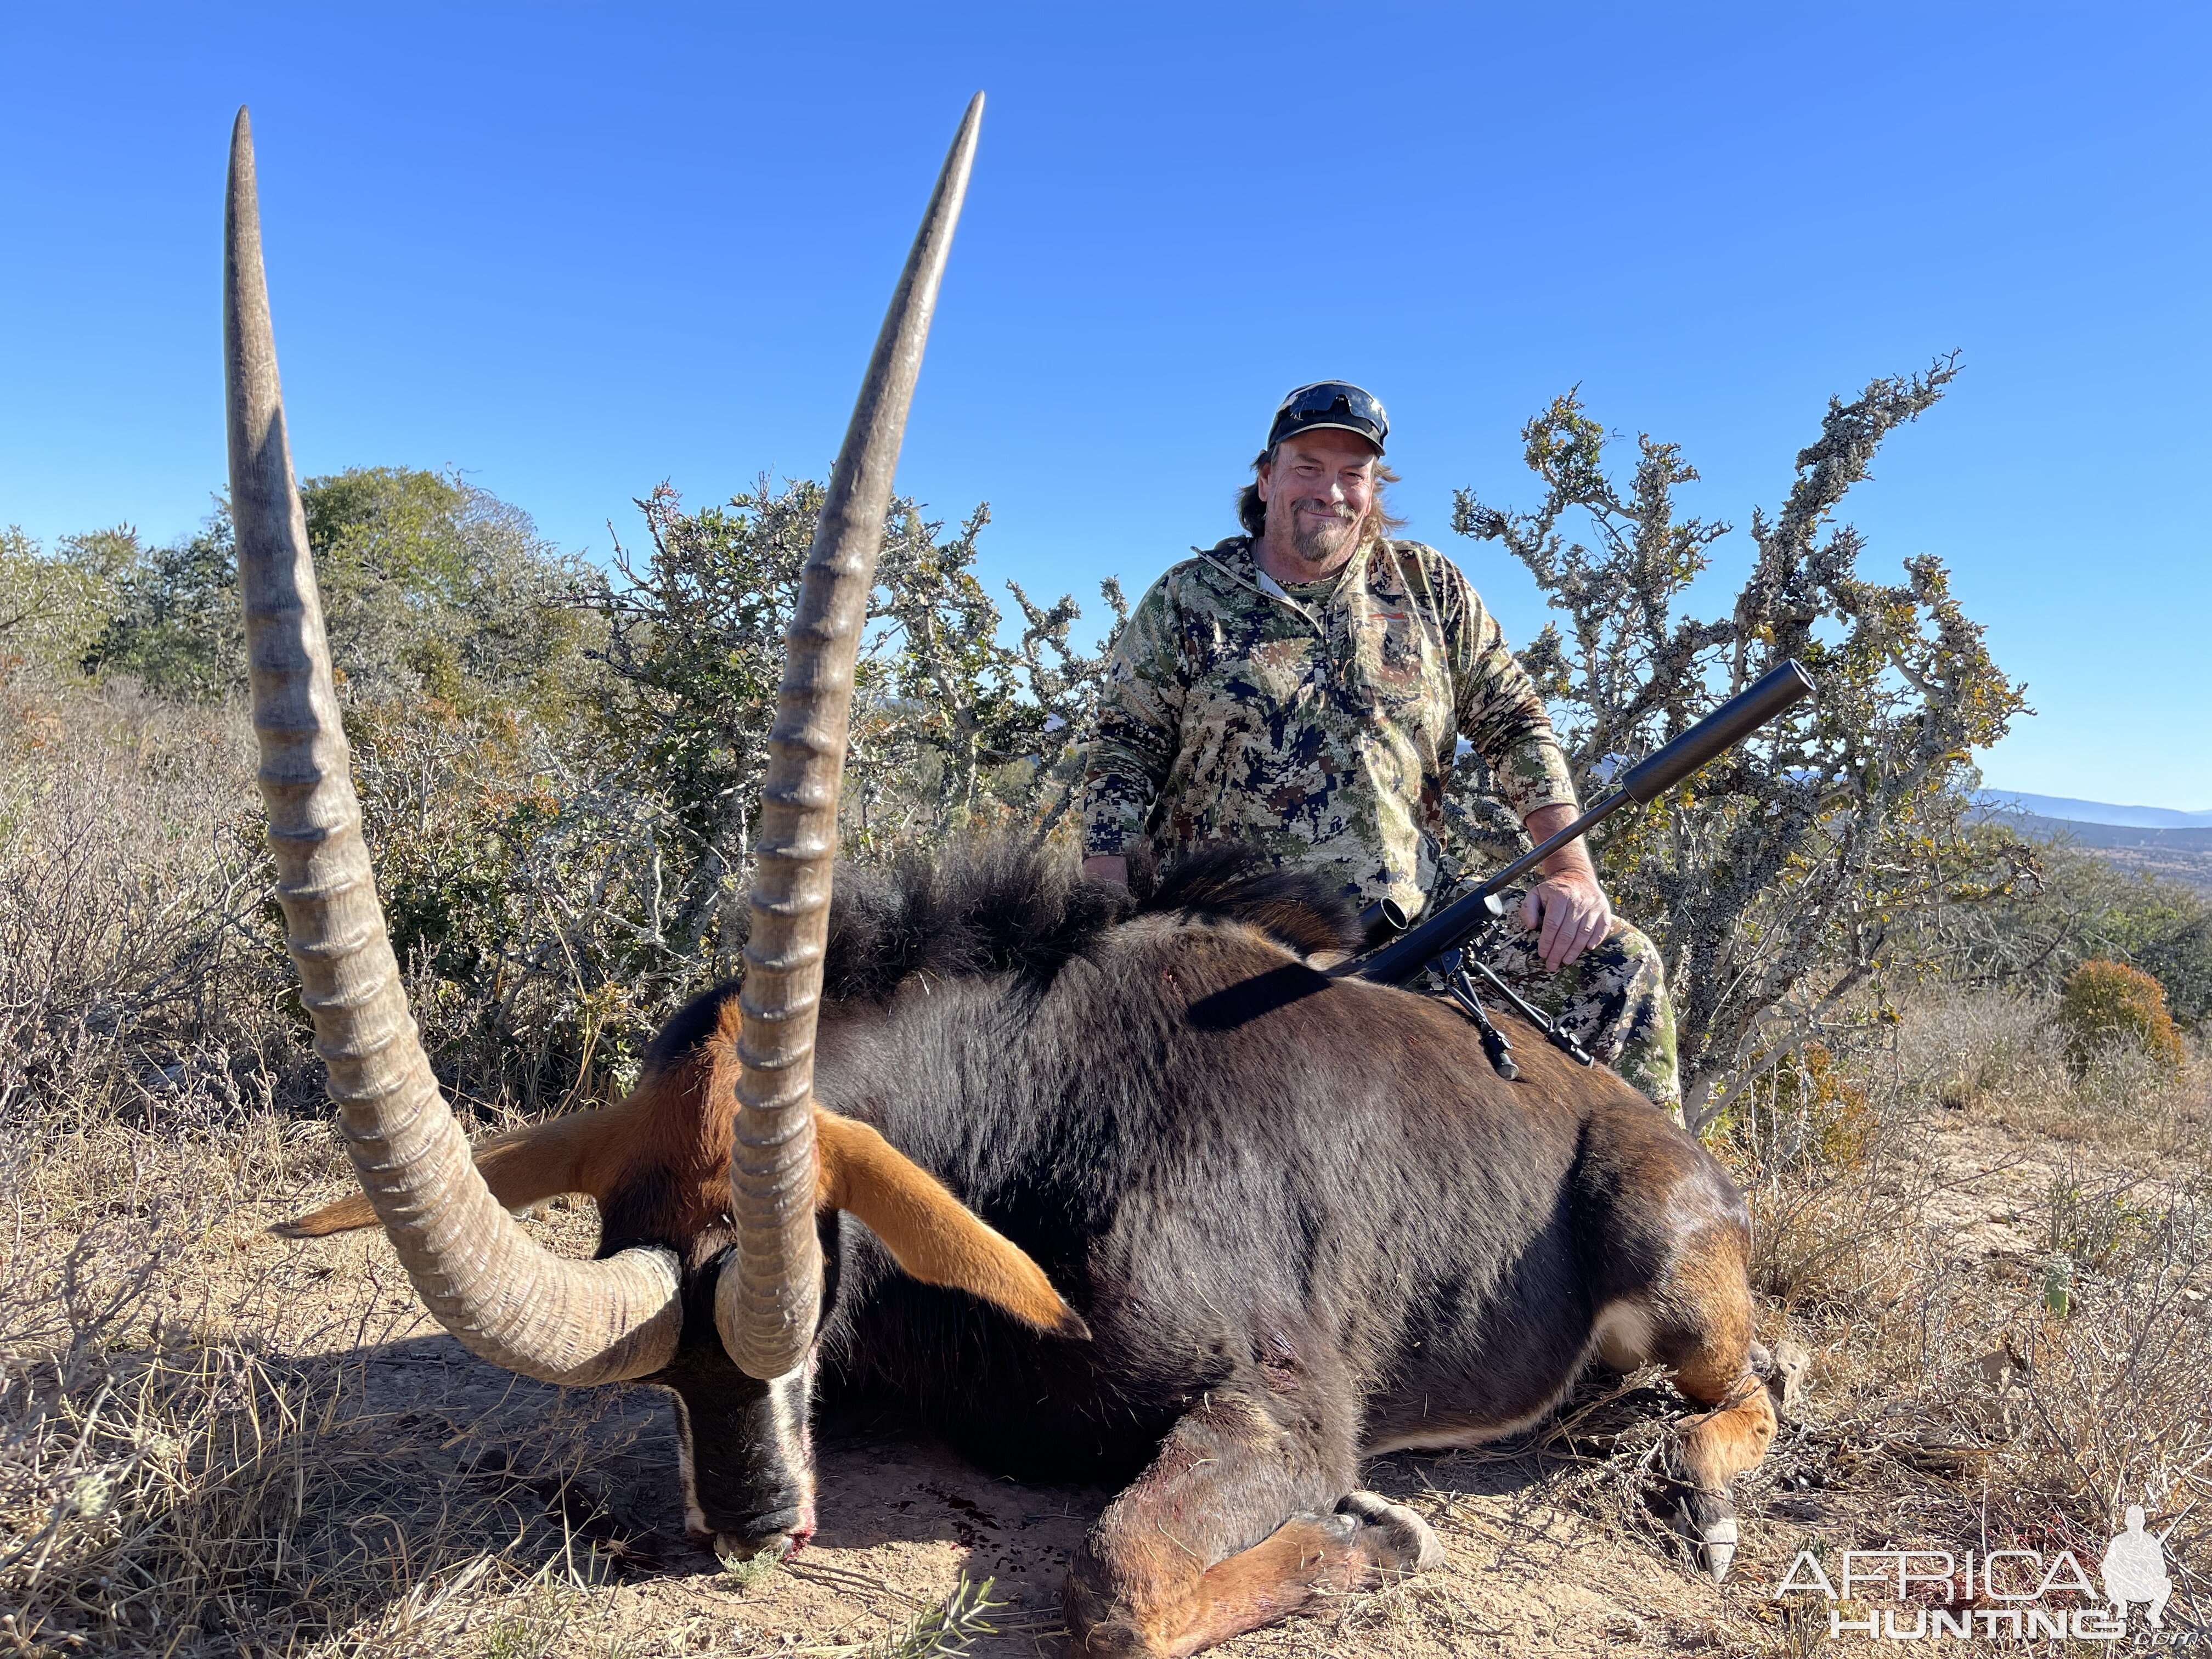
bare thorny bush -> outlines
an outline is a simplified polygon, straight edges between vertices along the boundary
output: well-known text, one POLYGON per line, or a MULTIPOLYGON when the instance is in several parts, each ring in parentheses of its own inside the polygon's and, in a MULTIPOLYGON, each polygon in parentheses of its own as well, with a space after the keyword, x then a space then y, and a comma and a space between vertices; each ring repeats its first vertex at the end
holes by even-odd
MULTIPOLYGON (((618 544, 611 575, 578 597, 611 623, 605 651, 611 726, 629 734, 640 769, 667 803, 659 837, 651 842, 657 934, 680 959, 707 954, 719 968, 735 963, 759 793, 787 627, 824 492, 817 483, 765 480, 727 505, 689 514, 668 485, 640 501, 651 548, 635 556, 618 544)), ((988 507, 979 506, 950 538, 908 499, 895 501, 870 608, 871 631, 858 671, 844 793, 851 851, 865 857, 958 829, 1018 823, 1050 829, 1063 818, 1078 777, 1073 747, 1088 724, 1105 656, 1080 651, 1070 635, 1082 613, 1069 597, 1042 608, 1010 581, 1025 624, 1016 646, 1000 640, 1002 614, 973 570, 988 507)), ((1118 622, 1127 608, 1111 580, 1102 589, 1118 622)))
POLYGON ((21 672, 0 683, 9 720, 0 761, 0 1126, 20 1132, 52 1125, 75 1104, 112 1109, 156 1102, 198 1054, 234 1048, 249 1072, 284 1046, 269 1001, 285 987, 280 943, 257 916, 266 890, 257 805, 250 796, 251 740, 237 717, 148 697, 126 683, 85 692, 21 672))
MULTIPOLYGON (((196 705, 148 696, 127 679, 86 688, 18 669, 0 684, 12 720, 0 777, 0 1126, 30 1133, 86 1110, 189 1131, 211 1101, 261 1097, 321 1117, 321 1090, 269 884, 250 733, 235 704, 196 705)), ((356 721, 380 738, 363 745, 362 791, 422 1023, 452 1078, 489 1111, 560 1097, 589 1047, 590 998, 561 961, 557 970, 532 975, 536 961, 559 954, 540 917, 565 894, 557 841, 528 833, 559 765, 515 721, 392 720, 386 708, 355 710, 356 721), (472 954, 484 940, 504 937, 501 951, 472 954), (516 893, 539 898, 540 911, 526 911, 516 893), (482 988, 456 988, 483 971, 482 988)))
MULTIPOLYGON (((1820 689, 1811 703, 1699 773, 1650 810, 1617 817, 1598 839, 1600 866, 1621 911, 1650 933, 1664 952, 1676 1014, 1688 1121, 1710 1125, 1758 1079, 1817 1036, 1835 1042, 1911 919, 1942 905, 1975 902, 2003 891, 2021 864, 2012 843, 1965 834, 1973 751, 1999 738, 2022 702, 1951 595, 1942 563, 1925 555, 1907 560, 1902 584, 1872 581, 1858 571, 1863 538, 1832 519, 1887 435, 1937 402, 1956 371, 1946 360, 1918 377, 1876 380, 1855 401, 1832 400, 1818 440, 1797 456, 1796 481, 1777 514, 1753 514, 1755 564, 1729 617, 1703 621, 1677 611, 1729 525, 1676 516, 1673 491, 1698 476, 1674 445, 1643 435, 1626 489, 1607 473, 1607 434, 1570 392, 1527 427, 1526 459, 1545 489, 1533 513, 1508 513, 1460 491, 1454 525, 1462 534, 1504 544, 1565 615, 1521 654, 1553 707, 1583 799, 1594 799, 1617 769, 1642 757, 1785 658, 1803 661, 1820 689), (1594 534, 1594 546, 1567 539, 1577 524, 1594 534)), ((1453 815, 1479 856, 1515 834, 1479 797, 1479 776, 1458 791, 1453 815)))

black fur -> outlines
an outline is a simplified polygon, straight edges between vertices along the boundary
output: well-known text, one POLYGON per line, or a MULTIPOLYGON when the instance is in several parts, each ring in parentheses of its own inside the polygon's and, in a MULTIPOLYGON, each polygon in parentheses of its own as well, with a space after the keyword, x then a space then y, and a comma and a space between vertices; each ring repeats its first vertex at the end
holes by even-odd
MULTIPOLYGON (((957 847, 937 862, 909 857, 890 870, 842 866, 836 873, 824 967, 824 996, 830 1000, 882 1000, 907 981, 1015 975, 1034 991, 1046 988, 1069 960, 1091 949, 1119 924, 1140 915, 1179 915, 1192 921, 1245 921, 1300 955, 1352 950, 1359 943, 1357 915, 1347 900, 1305 872, 1277 868, 1258 850, 1231 842, 1204 848, 1159 875, 1143 855, 1133 860, 1129 889, 1083 878, 1069 858, 1032 842, 1004 840, 957 847)), ((648 1072, 671 1068, 709 1036, 737 982, 731 980, 693 998, 658 1032, 644 1059, 648 1072)))
POLYGON ((824 978, 824 994, 831 1000, 882 999, 906 980, 922 974, 938 980, 1011 974, 1048 983, 1069 960, 1132 913, 1135 902, 1125 889, 1082 878, 1070 859, 1036 846, 1000 842, 961 850, 937 863, 909 857, 891 871, 841 867, 835 878, 824 978))
POLYGON ((1137 860, 1129 890, 1083 878, 1066 856, 1032 843, 1006 841, 954 848, 937 862, 910 857, 890 871, 841 867, 835 878, 823 989, 830 999, 881 998, 915 975, 945 980, 1011 973, 1047 985, 1069 960, 1091 948, 1109 930, 1136 915, 1182 914, 1191 918, 1248 922, 1300 954, 1352 949, 1358 941, 1357 917, 1349 902, 1304 872, 1277 868, 1257 849, 1230 842, 1203 848, 1157 878, 1147 862, 1137 860))
MULTIPOLYGON (((1706 1230, 1740 1248, 1748 1226, 1741 1197, 1708 1154, 1615 1077, 1577 1067, 1528 1032, 1521 1082, 1501 1082, 1465 1020, 1431 998, 1315 972, 1304 956, 1352 945, 1352 908, 1309 880, 1237 850, 1198 857, 1131 893, 1084 879, 1049 854, 1003 845, 878 877, 841 877, 815 1081, 824 1106, 871 1123, 1036 1260, 1092 1328, 1091 1342, 1042 1337, 968 1296, 906 1279, 863 1226, 842 1229, 838 1280, 818 1350, 828 1390, 894 1393, 988 1466, 1016 1474, 1107 1480, 1134 1474, 1200 1401, 1237 1402, 1314 1491, 1349 1492, 1363 1446, 1475 1437, 1540 1414, 1571 1384, 1607 1300, 1653 1291, 1706 1230)), ((737 1373, 687 1344, 686 1397, 737 1373)), ((1283 1517, 1255 1498, 1254 1543, 1283 1517)), ((687 1009, 662 1044, 712 1025, 687 1009)), ((747 1513, 742 1493, 717 1507, 747 1513)))
POLYGON ((1138 914, 1174 915, 1244 922, 1261 930, 1292 951, 1302 955, 1352 951, 1361 943, 1357 909, 1349 899, 1307 871, 1274 866, 1263 852, 1229 842, 1202 848, 1172 865, 1155 886, 1142 862, 1133 865, 1133 888, 1139 895, 1138 914))

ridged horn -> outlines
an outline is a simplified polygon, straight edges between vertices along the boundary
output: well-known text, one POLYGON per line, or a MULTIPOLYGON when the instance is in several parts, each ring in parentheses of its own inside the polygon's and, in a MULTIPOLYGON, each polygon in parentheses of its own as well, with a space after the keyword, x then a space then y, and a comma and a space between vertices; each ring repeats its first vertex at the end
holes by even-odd
POLYGON ((766 776, 741 997, 738 1098, 731 1169, 738 1246, 718 1278, 714 1316, 726 1349, 739 1368, 761 1381, 781 1377, 801 1364, 814 1338, 823 1269, 814 1221, 813 1057, 837 827, 839 792, 857 657, 906 422, 938 291, 969 178, 985 99, 972 99, 952 143, 884 322, 827 492, 791 625, 766 776))
POLYGON ((407 1006, 363 840, 303 515, 291 467, 262 255, 250 120, 242 108, 233 131, 226 219, 225 352, 231 497, 263 794, 290 951, 354 1166, 416 1291, 439 1322, 475 1354, 512 1372, 574 1386, 641 1376, 661 1369, 675 1353, 682 1316, 676 1259, 668 1251, 631 1248, 608 1260, 581 1263, 551 1255, 530 1239, 488 1190, 437 1083, 407 1006))

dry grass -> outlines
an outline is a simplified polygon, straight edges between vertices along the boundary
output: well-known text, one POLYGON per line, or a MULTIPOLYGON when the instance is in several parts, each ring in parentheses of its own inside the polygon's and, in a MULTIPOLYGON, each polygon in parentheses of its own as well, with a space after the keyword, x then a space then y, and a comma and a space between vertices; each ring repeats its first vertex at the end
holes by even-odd
POLYGON ((1761 1478, 1774 1492, 1769 1511, 1799 1517, 1807 1534, 1850 1547, 1917 1543, 1955 1549, 2021 1547, 2100 1557, 2125 1504, 2142 1503, 2166 1540, 2179 1589, 2169 1626, 2212 1618, 2198 1545, 2212 1489, 2212 1135, 2208 1135, 2208 1064, 2199 1056, 2178 1074, 2126 1043, 2069 1068, 2053 999, 1930 994, 1908 1009, 1890 1049, 1859 1068, 1875 1127, 1856 1159, 1747 1161, 1741 1167, 1759 1224, 1758 1280, 1773 1309, 1769 1329, 1787 1331, 1820 1356, 1820 1376, 1805 1419, 1785 1432, 1761 1478))
POLYGON ((48 1653, 532 1652, 523 1634, 574 1618, 562 1595, 587 1581, 542 1492, 560 1467, 488 1469, 425 1455, 365 1394, 363 1367, 346 1356, 414 1326, 419 1317, 391 1287, 336 1296, 307 1266, 258 1244, 270 1196, 337 1177, 342 1166, 321 1115, 274 925, 266 914, 246 736, 234 712, 186 710, 119 689, 72 692, 15 681, 0 768, 0 1652, 48 1653))
POLYGON ((341 1168, 325 1127, 288 1120, 263 1102, 234 1103, 213 1071, 188 1072, 166 1098, 182 1120, 216 1126, 167 1131, 134 1112, 51 1114, 33 1134, 19 1117, 9 1127, 0 1182, 7 1250, 0 1268, 0 1652, 167 1655, 575 1651, 577 1629, 605 1618, 580 1592, 610 1579, 611 1556, 593 1546, 592 1515, 563 1499, 579 1468, 605 1454, 587 1396, 568 1423, 544 1425, 520 1453, 449 1441, 372 1382, 362 1352, 388 1347, 422 1327, 404 1279, 389 1267, 350 1283, 260 1237, 271 1195, 333 1181, 341 1168))
MULTIPOLYGON (((896 1529, 750 1588, 708 1577, 617 1500, 632 1476, 664 1498, 669 1455, 634 1392, 501 1396, 473 1376, 442 1396, 445 1359, 388 1251, 372 1240, 279 1247, 261 1227, 349 1180, 325 1125, 252 850, 252 802, 242 781, 246 741, 234 715, 187 714, 118 691, 40 700, 18 687, 0 761, 0 1654, 214 1656, 860 1653, 1033 1652, 1056 1641, 1048 1605, 986 1608, 896 1529), (836 1562, 921 1561, 896 1586, 836 1562)), ((1427 1513, 1452 1554, 1447 1570, 1239 1640, 1231 1654, 1523 1652, 1620 1646, 1795 1653, 1825 1634, 1776 1607, 1768 1590, 1800 1544, 2102 1548, 2118 1503, 2142 1502, 2166 1540, 2179 1586, 2167 1626, 2202 1630, 2203 1516, 2212 1512, 2212 1109, 2202 1056, 2173 1074, 2123 1043, 2069 1067, 2050 1000, 1933 994, 1911 1004, 1878 1054, 1809 1062, 1744 1107, 1719 1144, 1753 1200, 1762 1332, 1812 1349, 1819 1367, 1806 1407, 1740 1494, 1748 1525, 1735 1588, 1714 1596, 1688 1575, 1657 1502, 1666 1444, 1686 1407, 1655 1377, 1591 1382, 1554 1424, 1494 1453, 1389 1460, 1370 1476, 1427 1513)), ((532 1224, 565 1249, 589 1248, 591 1217, 574 1211, 532 1224)))

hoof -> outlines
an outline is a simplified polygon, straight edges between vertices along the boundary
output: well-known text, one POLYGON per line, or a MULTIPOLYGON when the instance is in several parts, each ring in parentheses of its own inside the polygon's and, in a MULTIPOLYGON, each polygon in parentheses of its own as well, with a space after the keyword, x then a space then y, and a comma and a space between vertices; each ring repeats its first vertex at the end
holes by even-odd
POLYGON ((1812 1356, 1807 1349, 1792 1340, 1778 1340, 1771 1350, 1754 1343, 1750 1356, 1751 1369, 1767 1388, 1778 1421, 1795 1420, 1812 1370, 1812 1356))
POLYGON ((1362 1490, 1349 1493, 1337 1504, 1337 1514, 1357 1520, 1366 1536, 1360 1540, 1385 1570, 1401 1572, 1427 1571, 1444 1565, 1444 1551, 1430 1525, 1409 1507, 1392 1503, 1376 1492, 1362 1490))
POLYGON ((1081 1659, 1156 1659, 1162 1650, 1124 1613, 1117 1613, 1106 1622, 1097 1625, 1071 1638, 1069 1651, 1081 1659))
POLYGON ((1739 1540, 1738 1522, 1729 1499, 1723 1494, 1693 1490, 1677 1505, 1673 1519, 1674 1528, 1688 1542, 1693 1559, 1716 1585, 1724 1583, 1731 1568, 1739 1540))

